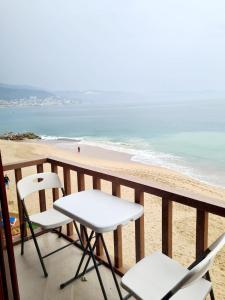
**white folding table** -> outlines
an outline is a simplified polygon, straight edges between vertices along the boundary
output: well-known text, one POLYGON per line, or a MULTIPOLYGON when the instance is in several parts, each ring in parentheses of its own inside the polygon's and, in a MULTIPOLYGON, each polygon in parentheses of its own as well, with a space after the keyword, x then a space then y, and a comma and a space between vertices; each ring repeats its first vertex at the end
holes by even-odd
MULTIPOLYGON (((103 236, 103 233, 110 232, 116 230, 119 225, 125 225, 130 221, 134 221, 142 216, 143 212, 143 206, 108 194, 98 190, 87 190, 62 197, 54 202, 54 208, 84 226, 84 233, 86 242, 86 246, 83 246, 83 254, 77 270, 75 276, 59 286, 63 288, 68 284, 84 275, 86 273, 88 265, 92 258, 104 298, 107 299, 107 297, 95 257, 94 252, 97 240, 101 241, 110 267, 120 299, 123 299, 108 252, 103 236), (88 251, 89 251, 89 257, 83 271, 80 273, 81 266, 88 251), (91 240, 93 237, 95 232, 96 235, 96 239, 92 247, 91 240), (91 233, 88 237, 87 231, 85 227, 91 229, 91 233)), ((78 230, 77 231, 82 246, 83 245, 81 237, 78 230)))

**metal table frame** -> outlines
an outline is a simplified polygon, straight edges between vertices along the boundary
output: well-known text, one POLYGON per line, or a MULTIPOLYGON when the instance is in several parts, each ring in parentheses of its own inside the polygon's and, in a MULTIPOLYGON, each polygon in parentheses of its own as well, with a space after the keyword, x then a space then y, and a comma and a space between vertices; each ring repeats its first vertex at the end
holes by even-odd
POLYGON ((60 287, 62 289, 67 286, 67 285, 80 278, 85 276, 85 274, 94 269, 95 269, 100 285, 103 296, 105 300, 108 299, 106 293, 102 279, 98 268, 101 263, 97 262, 94 252, 98 241, 100 242, 101 240, 107 259, 116 287, 119 297, 122 300, 123 298, 119 284, 117 280, 115 272, 113 268, 112 264, 106 245, 104 238, 102 233, 96 233, 92 230, 89 236, 88 235, 87 230, 84 226, 84 231, 85 241, 86 246, 84 248, 83 243, 79 231, 77 231, 83 250, 83 253, 81 259, 74 277, 73 277, 67 281, 61 284, 60 287), (89 253, 89 256, 83 269, 81 272, 81 268, 84 262, 85 256, 88 255, 89 253), (94 266, 88 269, 89 264, 91 260, 92 259, 94 266), (95 233, 95 238, 96 238, 94 243, 92 247, 91 243, 92 238, 93 240, 94 235, 95 233))

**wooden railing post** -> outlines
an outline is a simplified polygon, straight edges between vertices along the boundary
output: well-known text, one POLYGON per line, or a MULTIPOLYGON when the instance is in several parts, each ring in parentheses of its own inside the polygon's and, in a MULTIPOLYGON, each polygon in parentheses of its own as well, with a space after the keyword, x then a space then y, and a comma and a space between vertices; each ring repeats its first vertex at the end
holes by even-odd
MULTIPOLYGON (((120 268, 123 266, 123 262, 122 245, 122 226, 117 226, 119 227, 115 230, 114 231, 114 264, 116 268, 120 268)), ((119 197, 121 196, 121 188, 119 184, 112 182, 112 195, 119 197)))
POLYGON ((196 225, 196 257, 197 257, 202 254, 203 251, 207 249, 208 243, 208 212, 198 209, 197 208, 196 225))
POLYGON ((99 178, 93 177, 93 189, 101 190, 101 179, 99 178))
MULTIPOLYGON (((85 190, 85 178, 83 173, 77 172, 77 184, 78 192, 80 192, 84 190, 85 190)), ((84 226, 82 225, 80 225, 80 233, 82 241, 84 244, 85 246, 86 242, 85 239, 84 226)))
POLYGON ((172 257, 172 201, 171 201, 165 197, 163 197, 162 200, 162 252, 167 255, 167 256, 172 257))
POLYGON ((1 149, 0 152, 0 204, 1 218, 0 216, 1 221, 0 236, 0 271, 1 269, 0 276, 0 299, 10 299, 19 300, 20 298, 15 261, 11 228, 9 217, 10 217, 8 208, 6 189, 4 180, 3 165, 2 167, 1 149))
MULTIPOLYGON (((144 225, 144 213, 143 216, 136 220, 135 223, 135 242, 136 258, 136 262, 140 261, 145 255, 145 244, 144 225)), ((144 192, 137 190, 135 190, 135 202, 144 206, 144 192)))
MULTIPOLYGON (((23 212, 20 198, 18 192, 18 191, 16 188, 17 193, 17 197, 18 211, 19 217, 20 229, 20 233, 22 229, 22 225, 24 222, 23 212)), ((19 169, 15 169, 15 182, 17 186, 17 182, 21 179, 22 179, 22 171, 20 167, 19 169)), ((27 229, 25 225, 24 235, 27 236, 27 229)))
POLYGON ((83 174, 79 172, 77 172, 77 184, 78 192, 86 190, 85 189, 85 183, 84 174, 83 174))
MULTIPOLYGON (((97 240, 96 248, 96 252, 97 256, 102 256, 103 254, 103 246, 101 241, 99 240, 97 240)), ((93 177, 93 189, 101 190, 101 179, 99 178, 93 177)))
MULTIPOLYGON (((71 194, 71 184, 70 169, 65 167, 63 169, 64 186, 65 194, 67 195, 71 194)), ((68 224, 67 225, 67 235, 70 236, 73 234, 73 224, 72 222, 68 224)))
MULTIPOLYGON (((46 199, 45 192, 46 191, 42 190, 40 191, 39 192, 39 198, 40 210, 41 212, 46 211, 46 199)), ((37 164, 37 173, 43 173, 44 171, 43 164, 39 164, 38 166, 37 164)))
MULTIPOLYGON (((58 188, 53 188, 52 191, 53 202, 56 201, 59 197, 59 192, 58 188)), ((51 172, 58 174, 58 169, 57 165, 53 164, 51 164, 51 172)))

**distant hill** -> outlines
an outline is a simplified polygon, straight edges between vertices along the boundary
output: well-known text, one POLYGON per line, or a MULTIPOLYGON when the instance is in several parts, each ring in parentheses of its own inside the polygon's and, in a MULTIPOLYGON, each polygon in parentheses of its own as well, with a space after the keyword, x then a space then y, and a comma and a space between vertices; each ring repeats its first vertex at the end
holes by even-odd
POLYGON ((56 97, 56 99, 67 99, 73 101, 119 101, 134 100, 138 99, 143 98, 140 94, 126 92, 114 91, 89 90, 83 91, 55 91, 51 92, 41 89, 29 86, 0 84, 0 100, 4 100, 8 101, 18 99, 31 99, 35 97, 39 99, 50 97, 56 97))
POLYGON ((49 92, 44 90, 31 87, 27 86, 20 86, 12 85, 0 84, 0 99, 5 100, 11 100, 23 98, 21 99, 28 99, 34 97, 40 98, 44 98, 48 97, 53 96, 53 94, 49 92))
POLYGON ((135 93, 116 91, 112 91, 92 90, 88 90, 84 91, 54 91, 54 94, 60 97, 61 97, 74 100, 83 101, 110 101, 108 102, 115 101, 130 101, 140 99, 138 100, 143 99, 143 95, 142 95, 135 93))

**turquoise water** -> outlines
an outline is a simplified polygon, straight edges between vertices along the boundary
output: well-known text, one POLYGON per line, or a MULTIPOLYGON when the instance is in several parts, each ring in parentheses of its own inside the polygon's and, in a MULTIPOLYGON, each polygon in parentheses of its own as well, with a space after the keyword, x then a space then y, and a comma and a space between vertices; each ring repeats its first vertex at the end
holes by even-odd
POLYGON ((65 137, 79 139, 84 143, 130 153, 134 161, 162 166, 179 171, 183 173, 207 182, 225 187, 225 103, 224 99, 212 100, 203 99, 196 101, 192 100, 150 101, 127 101, 122 103, 109 101, 104 102, 82 102, 74 104, 61 105, 56 101, 55 105, 35 106, 17 106, 0 108, 0 132, 11 131, 31 131, 49 138, 65 137))

